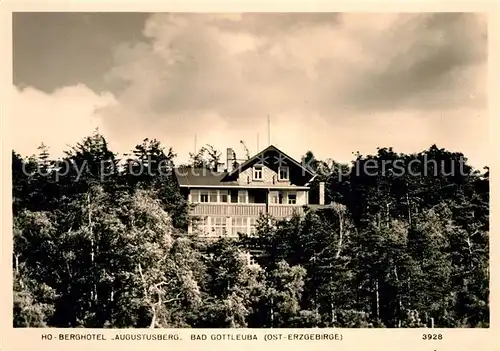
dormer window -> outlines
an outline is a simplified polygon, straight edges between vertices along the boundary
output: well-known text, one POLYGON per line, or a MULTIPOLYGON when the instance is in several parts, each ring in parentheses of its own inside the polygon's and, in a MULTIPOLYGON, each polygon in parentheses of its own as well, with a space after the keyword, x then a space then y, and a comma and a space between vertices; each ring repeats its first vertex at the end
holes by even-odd
POLYGON ((255 165, 253 169, 253 179, 256 180, 262 180, 263 176, 263 166, 261 165, 255 165))
POLYGON ((289 170, 288 166, 280 166, 278 172, 279 180, 289 180, 289 170))

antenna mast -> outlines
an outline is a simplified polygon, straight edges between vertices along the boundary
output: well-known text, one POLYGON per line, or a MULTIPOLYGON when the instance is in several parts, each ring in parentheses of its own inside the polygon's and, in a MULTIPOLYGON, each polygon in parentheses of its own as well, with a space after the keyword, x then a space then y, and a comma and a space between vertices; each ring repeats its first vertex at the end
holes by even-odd
POLYGON ((270 118, 269 113, 267 117, 268 121, 268 144, 271 145, 271 133, 270 118))
POLYGON ((197 150, 197 136, 195 133, 194 138, 194 154, 196 154, 197 150))
POLYGON ((259 135, 257 132, 257 148, 256 152, 259 152, 260 151, 259 146, 259 135))

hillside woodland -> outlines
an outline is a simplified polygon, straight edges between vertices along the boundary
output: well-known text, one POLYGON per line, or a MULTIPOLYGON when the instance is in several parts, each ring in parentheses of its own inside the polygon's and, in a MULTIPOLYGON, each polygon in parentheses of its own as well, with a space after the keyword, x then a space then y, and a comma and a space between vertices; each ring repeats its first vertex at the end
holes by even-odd
MULTIPOLYGON (((261 216, 255 237, 209 241, 187 231, 189 205, 181 195, 173 173, 168 171, 176 166, 174 150, 164 147, 156 140, 145 139, 123 160, 109 148, 105 138, 96 131, 66 152, 64 158, 52 159, 47 146, 41 145, 38 155, 28 156, 12 152, 14 327, 161 328, 220 328, 343 327, 348 328, 489 327, 489 169, 478 170, 460 161, 464 155, 433 146, 416 154, 399 154, 391 148, 379 148, 374 155, 355 154, 352 164, 339 164, 332 160, 318 160, 310 150, 304 153, 306 164, 318 173, 312 186, 325 181, 326 208, 306 210, 307 215, 280 222, 261 216), (248 266, 241 252, 259 249, 258 266, 248 266), (396 161, 405 166, 417 165, 413 172, 400 172, 391 166, 396 161), (386 167, 378 173, 370 166, 370 173, 362 171, 367 163, 386 167), (148 168, 151 172, 140 172, 140 167, 148 168)), ((190 165, 210 167, 217 163, 220 152, 205 146, 199 153, 191 155, 190 165)))

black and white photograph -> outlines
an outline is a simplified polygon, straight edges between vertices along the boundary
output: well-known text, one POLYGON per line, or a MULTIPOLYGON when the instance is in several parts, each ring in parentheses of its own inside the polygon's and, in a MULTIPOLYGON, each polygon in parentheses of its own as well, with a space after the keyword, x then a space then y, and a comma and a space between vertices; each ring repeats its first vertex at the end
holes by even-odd
POLYGON ((246 12, 236 13, 140 12, 13 12, 12 17, 12 78, 11 124, 12 231, 12 328, 79 328, 108 329, 141 328, 263 328, 490 328, 490 137, 488 95, 488 15, 477 12, 246 12))

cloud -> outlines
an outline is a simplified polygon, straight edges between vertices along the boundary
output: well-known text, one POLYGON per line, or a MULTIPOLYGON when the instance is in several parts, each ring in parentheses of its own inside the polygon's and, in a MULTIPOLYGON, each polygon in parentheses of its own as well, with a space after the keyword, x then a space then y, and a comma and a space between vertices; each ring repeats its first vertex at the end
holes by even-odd
POLYGON ((49 151, 52 155, 57 157, 62 155, 64 151, 69 149, 68 145, 73 146, 85 136, 91 135, 95 128, 101 127, 101 118, 95 114, 95 110, 104 106, 108 106, 115 102, 113 96, 109 94, 98 95, 84 85, 77 85, 56 90, 53 94, 48 94, 34 88, 14 89, 12 103, 14 117, 12 121, 13 137, 13 149, 25 157, 37 153, 37 147, 43 143, 49 147, 49 151))
POLYGON ((209 24, 226 31, 237 33, 246 33, 257 36, 267 38, 272 37, 278 41, 283 34, 292 35, 305 29, 309 29, 320 26, 335 26, 339 24, 343 14, 326 12, 324 13, 245 13, 233 15, 216 15, 212 17, 206 17, 209 24))
POLYGON ((420 151, 433 143, 474 156, 476 163, 482 165, 487 161, 486 46, 486 19, 470 14, 309 14, 153 14, 146 22, 143 33, 148 40, 122 43, 114 48, 113 66, 105 76, 105 82, 113 94, 113 101, 96 111, 103 129, 121 151, 127 151, 146 137, 159 139, 185 159, 194 146, 195 134, 198 147, 208 142, 223 151, 228 147, 237 147, 243 139, 253 152, 267 144, 267 115, 271 115, 271 141, 296 158, 310 149, 320 156, 346 161, 352 158, 352 152, 373 153, 377 147, 392 146, 403 152, 420 151))
MULTIPOLYGON (((486 69, 487 49, 486 24, 482 18, 459 13, 442 14, 402 15, 393 20, 392 24, 377 34, 377 38, 361 38, 359 43, 363 45, 365 55, 372 59, 360 65, 352 72, 351 77, 346 83, 340 99, 357 109, 437 109, 444 109, 468 106, 481 108, 486 106, 486 69)), ((327 74, 333 70, 331 59, 323 64, 322 68, 327 74)))
POLYGON ((368 15, 356 14, 246 14, 235 16, 162 14, 151 16, 143 34, 151 39, 151 44, 141 43, 131 46, 125 44, 117 49, 115 57, 116 65, 108 74, 108 81, 128 83, 122 97, 161 114, 210 111, 223 115, 227 119, 253 119, 256 112, 261 116, 268 112, 281 113, 303 110, 303 102, 308 101, 307 111, 317 110, 324 113, 343 107, 358 110, 369 110, 443 108, 462 106, 486 107, 486 27, 479 16, 452 14, 397 15, 393 14, 368 15))
POLYGON ((12 18, 13 42, 13 78, 15 86, 30 86, 49 93, 61 87, 83 84, 95 91, 99 92, 103 91, 103 77, 113 64, 112 48, 119 43, 137 40, 148 40, 140 33, 145 21, 149 14, 145 13, 109 12, 14 12, 12 18))

